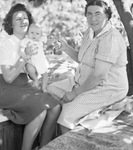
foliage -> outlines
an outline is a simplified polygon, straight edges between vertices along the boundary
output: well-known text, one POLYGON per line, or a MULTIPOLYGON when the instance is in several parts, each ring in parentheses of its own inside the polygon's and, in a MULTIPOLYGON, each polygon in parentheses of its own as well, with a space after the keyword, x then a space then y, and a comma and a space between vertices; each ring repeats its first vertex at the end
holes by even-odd
MULTIPOLYGON (((2 20, 9 9, 11 5, 12 5, 19 2, 26 4, 29 9, 30 9, 35 20, 37 22, 41 25, 43 30, 43 34, 48 36, 53 36, 62 37, 66 39, 71 46, 76 47, 78 48, 80 44, 82 36, 87 27, 86 19, 84 15, 84 9, 86 2, 85 0, 72 0, 72 2, 69 1, 71 0, 44 0, 44 2, 41 6, 37 7, 33 7, 36 5, 33 5, 33 1, 21 0, 9 0, 11 1, 5 0, 1 0, 0 3, 0 16, 1 20, 0 21, 2 21, 2 20)), ((110 2, 113 10, 113 15, 112 22, 121 32, 125 34, 124 29, 116 9, 112 1, 113 0, 106 0, 110 2)))
MULTIPOLYGON (((58 0, 50 1, 50 0, 46 2, 38 8, 31 8, 32 13, 36 21, 37 22, 38 22, 42 25, 44 33, 50 36, 53 35, 59 37, 64 37, 72 47, 76 47, 79 48, 81 42, 82 36, 87 27, 86 18, 84 15, 84 10, 86 3, 86 1, 84 0, 73 0, 70 4, 70 1, 69 0, 65 0, 61 1, 62 0, 58 0)), ((126 34, 122 23, 120 20, 119 16, 115 7, 112 1, 113 0, 107 0, 110 4, 113 12, 113 16, 111 20, 112 24, 117 27, 124 36, 125 38, 126 36, 126 34)))
MULTIPOLYGON (((69 1, 65 0, 63 1, 55 0, 53 1, 47 1, 45 4, 38 8, 32 8, 31 10, 33 15, 36 20, 36 22, 38 22, 42 25, 44 33, 45 33, 50 36, 52 35, 59 37, 63 37, 69 41, 70 42, 73 38, 77 45, 80 40, 81 36, 80 31, 82 34, 85 30, 87 26, 86 25, 86 19, 84 15, 84 7, 86 3, 85 1, 81 0, 77 1, 79 2, 73 1, 71 4, 69 1), (78 41, 75 40, 79 39, 78 40, 78 41), (76 37, 78 38, 75 38, 76 37)), ((71 42, 71 45, 74 46, 72 43, 74 42, 71 42)))

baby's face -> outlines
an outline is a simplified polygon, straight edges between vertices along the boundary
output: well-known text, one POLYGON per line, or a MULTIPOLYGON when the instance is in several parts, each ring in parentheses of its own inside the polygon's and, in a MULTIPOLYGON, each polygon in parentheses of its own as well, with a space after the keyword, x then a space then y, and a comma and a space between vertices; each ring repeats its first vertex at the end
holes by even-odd
POLYGON ((28 35, 30 39, 31 39, 35 41, 39 41, 41 37, 41 28, 35 26, 31 26, 29 29, 28 35))

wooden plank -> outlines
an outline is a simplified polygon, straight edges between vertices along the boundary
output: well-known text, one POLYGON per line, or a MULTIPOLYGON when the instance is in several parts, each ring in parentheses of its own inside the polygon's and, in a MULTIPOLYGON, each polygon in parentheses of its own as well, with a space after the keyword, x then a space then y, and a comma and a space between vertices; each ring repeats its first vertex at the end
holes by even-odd
POLYGON ((0 125, 0 150, 21 150, 22 140, 23 136, 23 132, 24 126, 22 125, 18 125, 8 120, 9 121, 1 122, 0 125))

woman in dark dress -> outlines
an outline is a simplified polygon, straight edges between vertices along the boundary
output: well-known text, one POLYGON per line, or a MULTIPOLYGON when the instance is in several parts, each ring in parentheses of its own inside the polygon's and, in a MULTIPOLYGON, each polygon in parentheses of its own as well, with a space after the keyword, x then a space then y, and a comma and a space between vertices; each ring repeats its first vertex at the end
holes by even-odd
POLYGON ((57 101, 47 93, 43 93, 40 91, 31 87, 28 83, 28 79, 26 74, 24 72, 24 67, 27 62, 27 58, 20 58, 19 53, 19 46, 20 42, 25 36, 27 32, 29 25, 33 22, 31 14, 26 8, 23 4, 15 4, 10 10, 6 16, 4 20, 4 29, 8 34, 4 36, 0 40, 0 107, 3 111, 3 115, 7 117, 12 121, 17 124, 24 124, 25 127, 22 146, 22 150, 31 150, 34 141, 41 128, 42 129, 40 143, 40 147, 48 143, 52 138, 55 128, 56 122, 59 116, 61 110, 61 106, 58 101, 57 101))

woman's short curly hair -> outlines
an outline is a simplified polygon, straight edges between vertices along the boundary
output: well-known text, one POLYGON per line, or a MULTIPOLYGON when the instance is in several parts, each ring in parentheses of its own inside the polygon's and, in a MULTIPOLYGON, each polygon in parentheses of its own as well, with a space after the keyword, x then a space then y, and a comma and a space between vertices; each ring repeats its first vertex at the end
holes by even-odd
POLYGON ((105 1, 101 0, 91 0, 89 3, 88 1, 85 7, 85 17, 87 13, 87 10, 88 6, 99 6, 104 8, 104 11, 107 16, 108 16, 108 21, 111 17, 112 16, 112 12, 110 6, 108 6, 108 5, 105 1))
POLYGON ((3 21, 3 26, 5 31, 10 35, 14 34, 13 33, 12 22, 13 14, 20 11, 24 11, 27 15, 29 20, 29 24, 33 23, 33 19, 31 14, 29 10, 25 7, 25 5, 19 3, 15 5, 11 7, 11 8, 5 17, 3 21))

